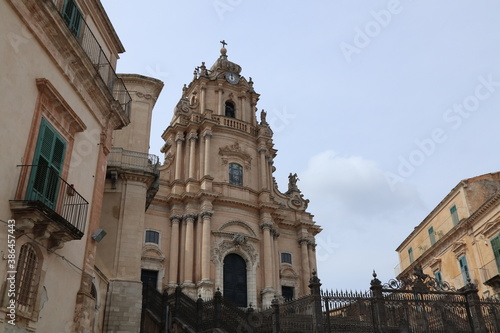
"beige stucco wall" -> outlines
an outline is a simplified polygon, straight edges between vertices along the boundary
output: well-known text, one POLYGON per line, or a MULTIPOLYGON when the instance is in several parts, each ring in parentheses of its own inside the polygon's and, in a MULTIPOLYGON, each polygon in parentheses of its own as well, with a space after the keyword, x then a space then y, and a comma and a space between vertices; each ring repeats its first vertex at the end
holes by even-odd
MULTIPOLYGON (((40 294, 40 311, 38 321, 32 324, 40 332, 73 332, 72 324, 74 319, 76 296, 80 286, 86 246, 86 238, 89 234, 89 218, 96 181, 98 153, 101 148, 102 116, 85 89, 83 79, 76 75, 71 65, 74 60, 71 56, 62 56, 53 45, 45 44, 49 41, 42 32, 36 39, 21 19, 18 12, 9 4, 10 0, 1 0, 0 5, 0 30, 4 32, 0 36, 0 57, 2 64, 0 68, 0 108, 2 116, 0 150, 2 158, 0 165, 0 176, 3 180, 0 186, 0 219, 5 221, 12 217, 8 200, 14 199, 20 171, 16 164, 31 164, 34 146, 29 144, 38 134, 39 124, 32 125, 39 95, 35 79, 42 78, 48 80, 70 109, 74 111, 86 128, 83 132, 75 133, 72 149, 68 145, 63 174, 66 181, 74 187, 79 194, 89 202, 86 225, 82 240, 75 240, 65 243, 63 248, 49 252, 40 245, 35 245, 40 250, 43 257, 42 278, 39 288, 40 294), (57 320, 53 317, 57 312, 57 320)), ((32 241, 27 237, 34 237, 28 233, 26 236, 19 236, 16 245, 17 252, 25 242, 32 241)), ((56 118, 47 120, 56 130, 67 125, 58 123, 56 118)), ((0 267, 0 277, 3 284, 6 276, 6 261, 0 267)), ((6 228, 2 227, 0 231, 0 245, 7 239, 6 228)), ((0 333, 5 329, 4 314, 0 308, 0 333)), ((36 22, 35 18, 26 16, 26 20, 36 22)), ((0 253, 4 256, 6 249, 2 248, 0 253)), ((67 136, 60 132, 67 140, 67 136)))

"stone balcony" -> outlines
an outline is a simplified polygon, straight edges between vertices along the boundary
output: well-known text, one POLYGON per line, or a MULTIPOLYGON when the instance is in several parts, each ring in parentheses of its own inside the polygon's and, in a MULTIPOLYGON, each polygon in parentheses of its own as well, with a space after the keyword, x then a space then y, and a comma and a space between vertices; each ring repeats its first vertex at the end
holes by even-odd
POLYGON ((42 165, 19 165, 21 169, 17 191, 14 199, 10 201, 10 208, 16 223, 16 231, 26 233, 32 233, 37 241, 46 241, 48 249, 62 248, 65 242, 73 240, 81 239, 84 233, 89 203, 78 193, 72 184, 68 184, 53 168, 42 165))

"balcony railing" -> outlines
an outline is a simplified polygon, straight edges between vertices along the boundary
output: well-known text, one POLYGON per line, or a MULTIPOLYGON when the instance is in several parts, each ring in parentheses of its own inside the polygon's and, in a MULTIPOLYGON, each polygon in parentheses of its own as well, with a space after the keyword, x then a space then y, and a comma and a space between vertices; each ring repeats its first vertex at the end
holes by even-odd
POLYGON ((108 157, 108 166, 120 167, 120 168, 137 170, 140 171, 150 172, 155 174, 159 173, 158 169, 159 165, 159 157, 153 154, 150 154, 133 151, 126 150, 122 148, 118 147, 112 147, 108 157))
POLYGON ((81 15, 82 14, 75 14, 70 18, 68 14, 68 10, 64 11, 65 7, 65 1, 61 0, 52 0, 55 7, 63 19, 81 47, 86 54, 101 78, 116 101, 118 101, 127 117, 130 118, 131 106, 131 97, 122 80, 115 73, 114 69, 95 36, 81 15))
MULTIPOLYGON (((21 174, 19 179, 18 192, 15 199, 11 201, 11 209, 21 214, 22 217, 26 217, 26 211, 33 209, 39 210, 44 217, 49 219, 57 224, 57 226, 50 226, 50 232, 64 233, 68 233, 70 239, 81 239, 84 233, 89 203, 76 191, 73 185, 68 183, 60 177, 56 170, 46 165, 18 165, 21 169, 21 174)), ((63 241, 70 240, 66 237, 62 237, 63 241)), ((45 224, 48 221, 37 221, 45 224)))
POLYGON ((159 157, 153 154, 150 154, 126 150, 119 147, 113 147, 108 156, 108 167, 115 167, 128 170, 146 172, 153 174, 154 178, 147 191, 146 198, 146 210, 154 198, 159 189, 159 157))

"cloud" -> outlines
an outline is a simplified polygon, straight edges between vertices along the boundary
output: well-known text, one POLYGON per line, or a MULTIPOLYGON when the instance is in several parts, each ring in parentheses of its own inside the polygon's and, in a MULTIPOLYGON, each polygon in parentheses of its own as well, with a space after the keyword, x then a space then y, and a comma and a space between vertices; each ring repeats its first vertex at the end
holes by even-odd
POLYGON ((331 214, 338 218, 348 218, 353 220, 364 219, 372 219, 397 215, 409 209, 421 208, 422 204, 415 186, 405 183, 399 184, 392 190, 386 179, 384 171, 380 169, 375 161, 365 159, 359 156, 353 156, 343 157, 329 150, 314 156, 310 159, 306 170, 300 174, 300 187, 306 198, 310 199, 312 203, 316 202, 320 205, 327 202, 331 214))

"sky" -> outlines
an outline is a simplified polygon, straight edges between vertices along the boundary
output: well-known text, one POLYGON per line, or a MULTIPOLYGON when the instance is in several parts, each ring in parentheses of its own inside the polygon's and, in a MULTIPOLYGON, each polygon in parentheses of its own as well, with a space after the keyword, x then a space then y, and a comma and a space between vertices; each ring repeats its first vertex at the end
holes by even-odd
POLYGON ((204 61, 209 68, 218 58, 222 39, 227 42, 228 58, 242 67, 242 75, 253 79, 255 91, 261 95, 257 108, 267 110, 267 119, 274 132, 273 140, 278 153, 274 161, 274 176, 282 192, 286 192, 289 173, 298 173, 298 187, 310 202, 308 210, 323 230, 316 238, 318 273, 324 288, 343 290, 368 290, 374 269, 383 283, 395 277, 394 267, 398 264, 397 247, 446 195, 463 179, 499 171, 500 75, 500 2, 493 0, 445 0, 441 1, 415 0, 333 0, 309 1, 245 0, 133 1, 101 0, 126 50, 118 62, 117 73, 136 73, 161 79, 165 85, 154 109, 150 153, 161 155, 161 134, 170 122, 173 110, 180 97, 183 85, 191 82, 194 68, 204 61))

